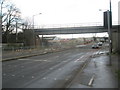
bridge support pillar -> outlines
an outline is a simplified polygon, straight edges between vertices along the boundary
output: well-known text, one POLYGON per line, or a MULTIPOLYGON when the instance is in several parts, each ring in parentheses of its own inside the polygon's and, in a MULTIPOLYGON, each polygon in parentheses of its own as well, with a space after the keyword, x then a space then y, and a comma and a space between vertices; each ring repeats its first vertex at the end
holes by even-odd
POLYGON ((35 36, 33 32, 33 30, 29 29, 31 30, 28 29, 26 30, 24 30, 24 44, 27 48, 28 47, 34 48, 35 46, 35 36))
POLYGON ((40 40, 39 35, 36 35, 32 29, 27 29, 25 30, 24 31, 24 45, 28 47, 34 48, 38 48, 40 45, 40 40))

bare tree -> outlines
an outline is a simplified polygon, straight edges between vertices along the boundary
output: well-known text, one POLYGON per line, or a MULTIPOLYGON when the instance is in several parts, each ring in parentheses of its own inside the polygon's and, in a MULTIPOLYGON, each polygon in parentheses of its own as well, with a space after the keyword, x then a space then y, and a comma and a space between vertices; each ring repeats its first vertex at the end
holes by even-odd
POLYGON ((24 27, 25 25, 24 29, 31 29, 33 26, 33 22, 31 18, 27 17, 24 19, 24 27))
POLYGON ((6 38, 6 42, 8 42, 9 34, 13 32, 12 31, 15 29, 16 25, 16 21, 17 22, 21 20, 21 12, 20 11, 14 4, 6 2, 6 0, 2 0, 1 3, 1 8, 2 22, 2 28, 4 29, 2 29, 4 33, 4 35, 6 38))

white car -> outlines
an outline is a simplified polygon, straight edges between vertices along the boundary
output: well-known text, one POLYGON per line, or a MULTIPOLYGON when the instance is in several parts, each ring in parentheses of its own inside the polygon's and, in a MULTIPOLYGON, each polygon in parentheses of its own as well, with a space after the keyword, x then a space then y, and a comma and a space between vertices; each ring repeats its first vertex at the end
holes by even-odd
POLYGON ((98 44, 99 46, 103 46, 101 45, 104 43, 100 42, 98 44))
POLYGON ((98 49, 99 47, 99 45, 97 44, 95 44, 93 45, 92 46, 93 49, 98 49))

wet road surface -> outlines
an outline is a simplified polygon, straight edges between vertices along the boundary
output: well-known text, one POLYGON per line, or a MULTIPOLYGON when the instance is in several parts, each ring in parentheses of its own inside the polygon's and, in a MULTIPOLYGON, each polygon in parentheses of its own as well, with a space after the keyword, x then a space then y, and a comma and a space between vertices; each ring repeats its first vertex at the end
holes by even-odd
POLYGON ((62 88, 67 86, 72 79, 74 77, 75 77, 77 71, 79 71, 81 67, 86 60, 86 57, 88 57, 99 50, 100 49, 92 49, 88 47, 83 47, 85 48, 77 48, 54 53, 50 53, 43 55, 31 57, 14 60, 10 61, 6 61, 2 63, 2 67, 3 73, 2 74, 3 81, 2 79, 3 84, 3 88, 62 88))

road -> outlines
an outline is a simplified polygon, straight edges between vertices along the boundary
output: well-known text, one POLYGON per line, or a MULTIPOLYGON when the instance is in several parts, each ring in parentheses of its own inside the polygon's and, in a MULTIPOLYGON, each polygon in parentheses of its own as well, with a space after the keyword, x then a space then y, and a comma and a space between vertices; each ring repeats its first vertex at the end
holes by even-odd
POLYGON ((67 86, 72 80, 80 70, 82 66, 86 61, 89 57, 90 56, 94 53, 98 51, 100 49, 91 49, 91 46, 89 45, 82 48, 77 48, 54 53, 50 53, 42 55, 31 57, 14 60, 10 61, 6 61, 2 63, 3 77, 3 88, 63 88, 67 86))

